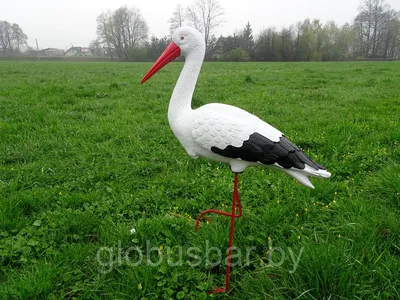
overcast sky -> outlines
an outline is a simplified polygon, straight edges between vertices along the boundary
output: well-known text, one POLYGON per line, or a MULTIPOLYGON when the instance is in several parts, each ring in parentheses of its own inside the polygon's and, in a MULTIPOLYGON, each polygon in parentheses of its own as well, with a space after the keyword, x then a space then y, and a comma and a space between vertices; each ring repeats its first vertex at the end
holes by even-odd
MULTIPOLYGON (((28 45, 34 46, 36 37, 39 43, 39 48, 55 47, 65 49, 71 46, 88 46, 91 40, 96 39, 96 16, 109 9, 114 10, 124 5, 139 7, 150 29, 150 34, 160 37, 168 34, 168 20, 171 16, 177 4, 188 5, 192 4, 195 0, 145 0, 141 1, 117 0, 17 0, 10 1, 0 0, 0 19, 19 24, 28 37, 28 45)), ((248 20, 251 24, 254 34, 267 27, 274 26, 279 29, 307 18, 318 18, 325 22, 329 20, 334 20, 340 24, 352 21, 357 14, 357 10, 360 4, 360 0, 218 0, 224 9, 224 24, 220 26, 216 33, 226 35, 244 27, 248 20)), ((393 9, 400 10, 400 0, 387 0, 393 9)))

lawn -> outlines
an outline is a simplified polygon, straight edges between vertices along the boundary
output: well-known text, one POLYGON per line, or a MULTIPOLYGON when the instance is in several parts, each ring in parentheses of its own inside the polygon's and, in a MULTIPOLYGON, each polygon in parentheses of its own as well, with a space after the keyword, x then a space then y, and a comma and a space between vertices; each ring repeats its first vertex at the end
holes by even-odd
POLYGON ((233 177, 226 165, 189 157, 169 129, 167 118, 168 101, 182 64, 171 63, 143 85, 138 84, 151 63, 0 62, 0 299, 204 299, 208 298, 257 299, 400 299, 400 62, 287 63, 207 63, 203 66, 193 101, 193 108, 213 101, 232 104, 255 114, 283 132, 313 159, 326 166, 333 176, 327 180, 312 179, 315 190, 305 188, 286 175, 269 169, 251 168, 239 177, 239 189, 243 206, 243 217, 237 220, 234 243, 236 247, 230 294, 207 296, 207 290, 224 284, 225 263, 218 263, 219 251, 226 253, 229 219, 212 215, 212 222, 202 222, 198 232, 194 231, 195 219, 200 212, 209 208, 230 210, 233 177))

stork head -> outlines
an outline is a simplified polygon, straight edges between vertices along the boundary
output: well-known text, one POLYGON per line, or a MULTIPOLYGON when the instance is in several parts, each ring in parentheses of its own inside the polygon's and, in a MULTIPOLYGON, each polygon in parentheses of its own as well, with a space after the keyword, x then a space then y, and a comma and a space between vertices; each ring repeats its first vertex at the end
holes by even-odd
POLYGON ((203 37, 201 33, 196 29, 191 27, 186 26, 177 29, 172 36, 172 41, 153 65, 146 75, 142 79, 141 83, 143 83, 151 77, 159 70, 167 64, 176 58, 182 55, 186 58, 192 55, 196 54, 202 57, 198 57, 203 60, 205 51, 205 42, 203 37))

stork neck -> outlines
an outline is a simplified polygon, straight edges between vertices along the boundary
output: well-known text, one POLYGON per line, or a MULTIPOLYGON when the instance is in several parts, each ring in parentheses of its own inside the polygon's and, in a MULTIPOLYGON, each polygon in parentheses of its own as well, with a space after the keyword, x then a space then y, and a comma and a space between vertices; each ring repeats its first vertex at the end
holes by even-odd
POLYGON ((195 87, 201 67, 203 60, 204 55, 201 55, 201 53, 192 53, 187 56, 182 70, 171 97, 168 113, 168 117, 170 122, 186 112, 191 110, 191 102, 195 87))

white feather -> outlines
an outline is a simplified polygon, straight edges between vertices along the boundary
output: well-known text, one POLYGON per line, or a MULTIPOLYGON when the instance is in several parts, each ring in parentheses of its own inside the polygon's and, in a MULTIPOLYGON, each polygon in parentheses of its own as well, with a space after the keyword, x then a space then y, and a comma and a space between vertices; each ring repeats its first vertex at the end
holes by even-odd
POLYGON ((279 130, 261 120, 257 117, 237 107, 222 104, 212 103, 203 106, 193 111, 192 131, 191 134, 195 142, 202 147, 208 149, 215 147, 220 149, 224 149, 229 145, 236 147, 241 147, 244 141, 248 140, 251 135, 256 132, 261 134, 266 137, 271 141, 278 142, 282 134, 279 130))

